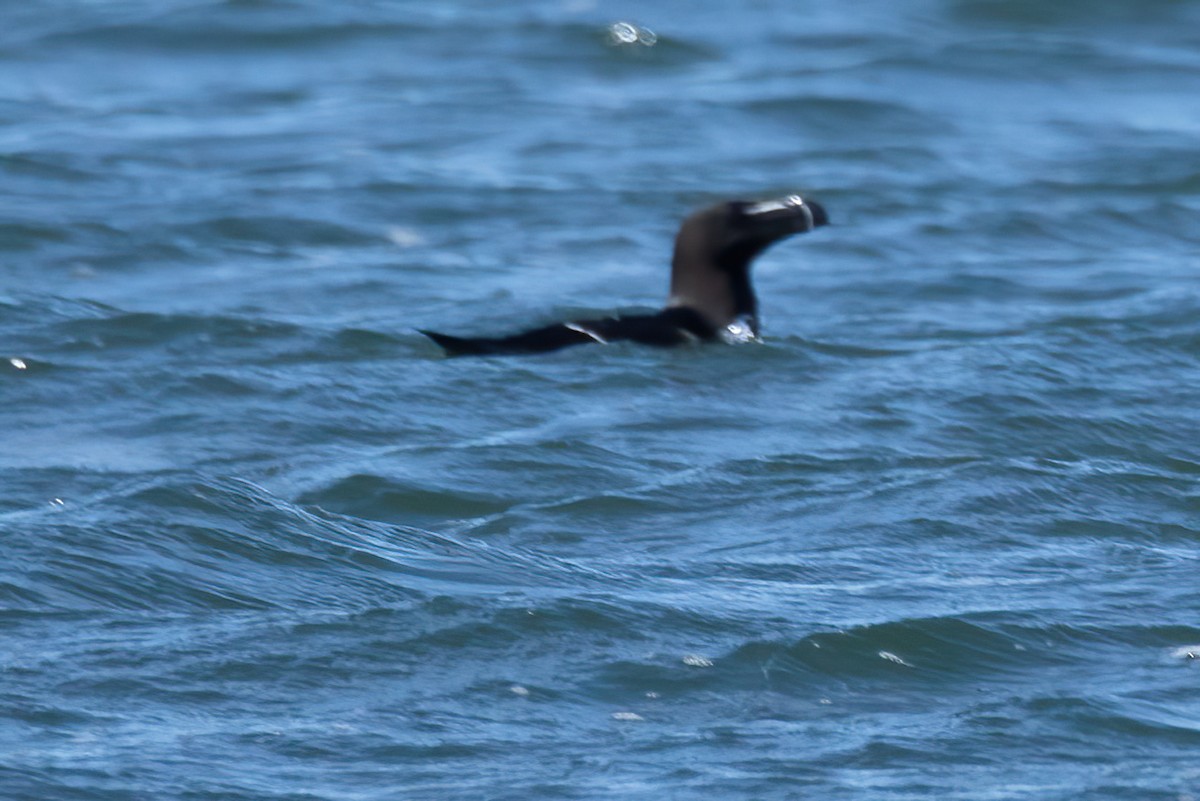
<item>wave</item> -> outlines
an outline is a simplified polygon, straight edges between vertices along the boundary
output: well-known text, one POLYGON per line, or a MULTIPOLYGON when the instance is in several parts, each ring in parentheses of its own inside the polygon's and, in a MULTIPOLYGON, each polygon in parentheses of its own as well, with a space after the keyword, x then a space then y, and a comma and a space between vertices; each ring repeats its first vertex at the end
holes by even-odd
POLYGON ((1151 26, 1184 24, 1190 9, 1170 0, 1151 0, 1135 8, 1117 0, 1068 0, 1050 5, 1031 0, 956 0, 948 4, 950 17, 961 23, 984 23, 993 25, 1055 27, 1084 25, 1091 29, 1113 25, 1115 30, 1127 30, 1127 26, 1151 26))
MULTIPOLYGON (((1085 664, 1138 663, 1149 669, 1159 669, 1167 663, 1189 667, 1177 644, 1195 640, 1200 631, 1197 627, 1152 625, 1107 627, 1045 623, 1045 612, 1022 614, 1003 612, 976 612, 961 616, 889 621, 834 630, 820 630, 795 639, 747 639, 728 650, 712 649, 690 659, 687 652, 655 653, 643 660, 619 660, 600 667, 592 686, 599 695, 642 693, 648 689, 667 698, 700 692, 770 692, 807 701, 817 708, 819 701, 843 706, 887 706, 889 695, 922 697, 924 690, 934 688, 942 695, 972 695, 984 688, 1014 688, 1034 676, 1042 677, 1043 687, 1071 687, 1069 675, 1085 664)), ((1113 719, 1159 718, 1164 728, 1200 735, 1196 721, 1166 711, 1160 704, 1135 698, 1113 704, 1113 719)), ((1023 703, 1035 708, 1039 694, 1037 688, 1028 688, 1023 703)), ((727 626, 719 634, 730 638, 727 626)))
POLYGON ((89 609, 136 609, 169 611, 287 607, 368 608, 408 603, 437 594, 462 595, 517 592, 522 588, 604 586, 620 577, 554 558, 510 548, 494 548, 479 540, 464 540, 412 527, 372 522, 290 504, 241 479, 169 479, 135 482, 123 490, 43 511, 10 513, 0 521, 28 527, 35 519, 41 532, 39 540, 15 542, 13 557, 25 563, 21 580, 10 580, 9 600, 50 610, 89 609))
POLYGON ((295 323, 269 316, 254 308, 219 314, 133 311, 91 300, 40 295, 35 297, 16 295, 0 299, 0 307, 14 345, 24 351, 0 356, 22 356, 31 369, 53 366, 69 367, 71 358, 83 363, 82 356, 141 352, 187 354, 192 368, 228 364, 230 354, 237 351, 250 357, 249 363, 266 362, 272 364, 339 362, 382 357, 402 351, 406 346, 423 342, 414 336, 358 326, 345 327, 295 323))

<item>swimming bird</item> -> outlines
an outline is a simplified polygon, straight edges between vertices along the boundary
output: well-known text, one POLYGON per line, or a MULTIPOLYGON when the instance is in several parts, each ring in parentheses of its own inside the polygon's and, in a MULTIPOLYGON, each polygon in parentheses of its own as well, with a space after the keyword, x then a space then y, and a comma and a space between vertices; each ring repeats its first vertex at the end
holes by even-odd
POLYGON ((675 239, 669 296, 665 307, 656 313, 560 322, 511 335, 495 337, 461 337, 418 329, 452 355, 522 354, 547 352, 578 344, 630 341, 659 347, 711 341, 741 342, 759 340, 757 301, 749 276, 752 261, 774 242, 828 224, 827 213, 819 203, 792 195, 768 201, 728 201, 700 210, 684 220, 675 239))

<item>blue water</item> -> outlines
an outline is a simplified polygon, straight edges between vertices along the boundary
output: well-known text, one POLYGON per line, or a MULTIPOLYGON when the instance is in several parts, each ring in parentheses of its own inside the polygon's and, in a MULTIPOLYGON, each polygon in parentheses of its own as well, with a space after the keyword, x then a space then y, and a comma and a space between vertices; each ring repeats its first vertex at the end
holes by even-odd
POLYGON ((3 800, 728 799, 1197 799, 1200 790, 1200 4, 995 0, 605 4, 584 0, 500 4, 290 0, 44 0, 0 8, 0 792, 3 800), (776 246, 756 264, 765 342, 668 350, 601 345, 524 358, 445 359, 415 328, 493 334, 573 316, 656 308, 665 298, 671 237, 682 216, 713 201, 795 193, 821 200, 834 225, 776 246))

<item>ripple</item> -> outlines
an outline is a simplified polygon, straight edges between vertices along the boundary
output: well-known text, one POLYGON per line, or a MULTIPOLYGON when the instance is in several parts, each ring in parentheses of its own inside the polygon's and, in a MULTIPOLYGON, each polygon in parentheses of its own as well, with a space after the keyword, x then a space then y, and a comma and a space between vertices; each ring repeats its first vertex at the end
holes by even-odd
POLYGON ((218 218, 175 228, 178 234, 210 244, 222 240, 269 245, 285 248, 292 248, 304 246, 350 246, 380 243, 383 235, 321 220, 290 217, 268 216, 218 218))
POLYGON ((0 224, 0 249, 13 252, 30 251, 38 248, 45 244, 66 242, 70 240, 70 234, 60 227, 27 223, 14 223, 6 222, 0 224))
POLYGON ((192 13, 177 12, 160 18, 153 24, 128 23, 102 24, 46 34, 35 43, 44 46, 76 46, 211 53, 278 48, 283 49, 317 48, 374 40, 386 41, 410 36, 425 30, 419 26, 395 23, 386 24, 331 21, 325 24, 287 24, 288 16, 266 13, 265 5, 255 15, 248 7, 239 19, 232 13, 207 13, 202 9, 192 13))
POLYGON ((884 130, 900 130, 912 134, 928 135, 945 132, 940 123, 914 107, 899 102, 853 97, 790 96, 786 97, 757 99, 743 102, 742 107, 755 114, 792 121, 815 133, 854 130, 860 134, 872 132, 879 138, 884 130))
POLYGON ((80 169, 71 165, 77 159, 70 154, 38 151, 29 154, 15 153, 0 155, 0 171, 15 179, 34 179, 38 181, 60 181, 71 184, 90 182, 99 180, 103 177, 96 172, 80 169))

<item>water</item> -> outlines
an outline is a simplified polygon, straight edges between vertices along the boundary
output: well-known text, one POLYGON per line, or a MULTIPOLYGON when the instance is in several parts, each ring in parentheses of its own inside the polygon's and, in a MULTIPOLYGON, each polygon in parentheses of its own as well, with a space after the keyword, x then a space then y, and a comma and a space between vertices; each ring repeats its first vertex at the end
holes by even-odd
POLYGON ((0 797, 7 799, 329 799, 1193 799, 1200 796, 1200 445, 1200 286, 1198 267, 1200 6, 1174 2, 990 2, 689 4, 313 2, 44 2, 0 10, 0 797), (775 247, 756 266, 766 343, 664 351, 628 346, 580 348, 536 358, 445 359, 414 328, 493 334, 568 316, 654 308, 665 296, 670 239, 684 214, 713 200, 799 192, 823 201, 835 225, 775 247))

